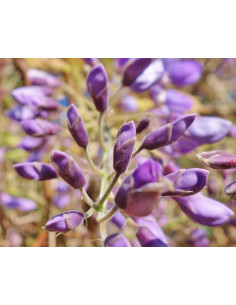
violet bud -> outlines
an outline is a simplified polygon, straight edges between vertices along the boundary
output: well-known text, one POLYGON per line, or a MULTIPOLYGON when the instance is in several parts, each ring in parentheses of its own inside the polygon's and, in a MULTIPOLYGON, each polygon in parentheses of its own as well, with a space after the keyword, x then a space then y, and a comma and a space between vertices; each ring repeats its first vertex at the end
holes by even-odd
POLYGON ((230 131, 230 129, 232 125, 231 121, 217 117, 202 116, 198 116, 188 130, 188 133, 192 141, 196 141, 200 144, 198 145, 205 144, 210 144, 215 143, 223 139, 230 131))
POLYGON ((26 106, 20 106, 13 109, 8 110, 5 112, 7 116, 13 120, 20 122, 21 121, 32 119, 36 117, 36 113, 33 109, 26 106))
POLYGON ((236 155, 224 151, 218 150, 216 151, 204 152, 197 154, 197 156, 201 162, 203 164, 211 168, 220 170, 227 169, 236 168, 236 155))
POLYGON ((134 112, 138 111, 138 105, 137 101, 135 97, 130 95, 126 95, 122 97, 119 103, 119 105, 118 105, 121 110, 127 112, 134 112))
POLYGON ((85 127, 84 122, 81 116, 79 116, 79 114, 74 104, 72 104, 69 108, 67 112, 68 124, 68 128, 72 136, 78 145, 79 146, 85 149, 87 146, 89 142, 89 139, 87 131, 85 127))
POLYGON ((43 147, 44 143, 45 145, 46 139, 44 138, 36 138, 27 136, 23 138, 19 144, 18 147, 23 149, 27 151, 33 151, 43 147))
POLYGON ((22 87, 15 89, 12 91, 12 95, 19 103, 33 107, 36 107, 48 110, 55 110, 57 109, 59 105, 58 101, 55 100, 45 95, 49 95, 53 92, 52 91, 49 87, 37 87, 34 86, 30 87, 22 87))
POLYGON ((55 206, 59 209, 63 209, 64 208, 70 203, 71 199, 69 195, 67 194, 63 194, 58 196, 57 196, 53 198, 53 202, 54 206, 55 206))
POLYGON ((26 120, 21 122, 21 125, 25 132, 29 135, 35 137, 42 137, 52 135, 58 132, 60 129, 59 125, 58 125, 42 119, 37 119, 33 120, 26 120))
POLYGON ((162 176, 162 169, 159 163, 150 159, 138 166, 136 170, 124 180, 122 184, 118 190, 115 197, 115 203, 119 208, 124 210, 126 214, 133 216, 142 217, 151 214, 152 210, 154 206, 158 201, 160 195, 162 191, 166 191, 168 188, 166 184, 161 180, 162 176))
POLYGON ((174 64, 181 61, 181 59, 179 58, 162 58, 163 63, 166 70, 170 70, 168 69, 174 64))
POLYGON ((160 80, 164 72, 164 67, 162 61, 159 59, 155 59, 157 60, 152 61, 144 71, 140 74, 139 75, 130 86, 131 90, 135 91, 136 92, 142 92, 149 89, 150 88, 158 81, 160 80))
POLYGON ((236 181, 233 181, 233 182, 226 186, 225 188, 225 192, 228 197, 233 201, 235 201, 236 199, 236 181))
POLYGON ((148 118, 144 118, 137 124, 136 129, 136 134, 138 134, 145 130, 149 125, 150 124, 150 120, 148 118))
POLYGON ((37 205, 34 201, 26 198, 16 197, 10 195, 6 193, 0 193, 0 201, 3 206, 10 209, 17 209, 26 212, 31 211, 36 209, 37 205))
MULTIPOLYGON (((123 229, 124 228, 126 223, 126 219, 123 214, 119 211, 117 211, 111 219, 110 221, 117 227, 120 229, 123 229)), ((109 209, 112 209, 113 207, 113 206, 112 202, 109 202, 109 209)))
POLYGON ((152 98, 157 105, 161 104, 165 104, 168 107, 171 112, 183 113, 190 110, 193 106, 193 101, 191 97, 185 93, 179 91, 174 89, 163 90, 159 92, 157 91, 159 90, 156 85, 150 93, 151 98, 152 98))
POLYGON ((53 165, 56 169, 61 178, 62 178, 70 185, 75 189, 79 189, 84 187, 86 183, 86 181, 81 170, 75 160, 70 156, 63 152, 59 151, 53 151, 53 152, 50 159, 53 165))
POLYGON ((163 231, 157 221, 153 215, 149 215, 145 217, 135 217, 134 219, 137 224, 141 227, 146 227, 152 234, 156 236, 156 237, 161 243, 166 245, 167 247, 168 242, 166 237, 163 231))
POLYGON ((93 67, 98 64, 99 64, 99 60, 96 58, 83 58, 83 61, 90 66, 93 67))
POLYGON ((138 59, 133 59, 129 60, 127 64, 124 72, 123 81, 123 86, 129 86, 133 84, 133 83, 142 72, 151 64, 152 60, 151 58, 136 58, 138 59))
POLYGON ((194 168, 190 169, 181 169, 166 176, 165 177, 171 181, 173 185, 174 190, 168 191, 162 194, 162 196, 189 196, 197 193, 201 191, 206 185, 209 172, 208 170, 201 169, 197 168, 194 168))
POLYGON ((147 227, 140 227, 137 232, 136 235, 142 247, 166 247, 169 246, 165 243, 148 229, 147 227))
POLYGON ((44 86, 48 86, 54 88, 59 87, 60 85, 60 79, 56 76, 40 70, 34 69, 29 69, 26 73, 27 77, 32 85, 44 86))
POLYGON ((195 60, 186 60, 184 61, 176 62, 169 67, 169 77, 172 83, 180 87, 191 85, 195 83, 201 78, 203 71, 203 65, 199 62, 195 60))
POLYGON ((234 214, 232 210, 225 205, 220 202, 205 196, 200 193, 195 195, 187 197, 175 197, 174 199, 176 200, 180 207, 187 216, 194 221, 200 224, 208 226, 217 226, 222 225, 229 221, 234 214))
POLYGON ((180 118, 173 122, 163 126, 155 131, 152 132, 147 135, 144 139, 141 145, 140 149, 144 149, 151 150, 155 149, 171 144, 181 137, 184 133, 189 127, 192 124, 196 117, 196 114, 189 114, 191 115, 186 115, 180 118))
POLYGON ((116 137, 116 141, 114 146, 113 157, 113 166, 115 171, 119 173, 124 173, 127 169, 129 165, 132 155, 136 140, 136 130, 135 125, 133 121, 130 121, 121 127, 118 132, 116 137))
POLYGON ((58 232, 65 233, 73 229, 82 223, 84 219, 84 215, 82 212, 74 211, 69 211, 55 216, 48 220, 45 226, 45 230, 51 232, 58 232))
POLYGON ((108 97, 109 93, 108 84, 108 78, 107 73, 103 65, 101 63, 91 70, 88 76, 87 81, 87 87, 88 91, 92 98, 96 108, 99 112, 104 112, 107 110, 108 104, 108 97))
POLYGON ((109 235, 106 239, 104 243, 104 246, 107 247, 131 247, 131 245, 128 239, 123 234, 119 233, 114 233, 116 234, 109 235))
POLYGON ((39 180, 43 181, 44 180, 48 180, 58 178, 58 175, 56 171, 52 165, 38 162, 25 162, 23 163, 19 163, 14 165, 14 168, 18 174, 20 176, 26 179, 31 180, 39 180))
POLYGON ((210 242, 208 238, 207 239, 206 231, 204 229, 200 228, 201 229, 196 229, 191 232, 191 236, 189 240, 188 241, 192 246, 197 247, 208 247, 210 244, 210 242))

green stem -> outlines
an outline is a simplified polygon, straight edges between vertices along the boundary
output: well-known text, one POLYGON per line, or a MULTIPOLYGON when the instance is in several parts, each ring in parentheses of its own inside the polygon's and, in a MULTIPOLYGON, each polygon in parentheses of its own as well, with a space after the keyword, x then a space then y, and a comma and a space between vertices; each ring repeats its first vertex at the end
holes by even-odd
POLYGON ((120 173, 117 172, 113 179, 111 183, 108 187, 104 195, 103 196, 99 201, 97 205, 98 210, 99 209, 103 207, 103 204, 111 192, 113 188, 118 180, 120 176, 120 173))
POLYGON ((100 113, 99 122, 99 140, 102 147, 103 151, 107 151, 107 150, 104 140, 103 134, 104 118, 104 113, 100 113))
POLYGON ((141 146, 133 153, 132 158, 134 158, 142 149, 142 147, 141 146))
POLYGON ((85 189, 83 188, 81 188, 80 191, 83 198, 86 203, 92 208, 96 209, 96 206, 92 199, 89 197, 85 189))
POLYGON ((86 147, 85 152, 88 162, 91 167, 95 173, 102 177, 104 176, 104 172, 99 169, 94 163, 90 156, 88 149, 88 147, 86 147))
POLYGON ((100 224, 108 220, 117 212, 118 208, 117 206, 114 206, 106 215, 98 220, 98 224, 99 222, 100 224))

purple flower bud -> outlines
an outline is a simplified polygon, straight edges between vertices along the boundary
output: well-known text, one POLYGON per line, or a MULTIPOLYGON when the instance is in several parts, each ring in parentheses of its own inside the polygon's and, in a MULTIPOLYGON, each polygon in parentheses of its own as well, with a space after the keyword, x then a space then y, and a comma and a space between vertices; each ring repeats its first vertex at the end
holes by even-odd
POLYGON ((63 194, 58 196, 57 196, 53 198, 53 203, 58 209, 62 209, 64 208, 70 203, 71 199, 69 195, 67 194, 63 194))
POLYGON ((19 144, 18 147, 23 149, 27 151, 33 151, 43 147, 44 143, 45 145, 46 139, 44 138, 35 138, 27 136, 23 138, 19 144))
POLYGON ((104 243, 104 246, 107 247, 131 247, 129 240, 122 234, 120 233, 116 233, 107 237, 104 243))
POLYGON ((48 87, 36 87, 32 86, 34 87, 21 87, 13 90, 12 92, 12 96, 20 103, 24 105, 33 106, 31 107, 36 107, 48 110, 55 110, 58 108, 59 104, 56 100, 53 99, 48 97, 46 93, 51 94, 52 90, 48 87))
POLYGON ((56 124, 54 124, 45 120, 39 119, 35 119, 37 120, 30 120, 22 121, 21 124, 22 127, 27 134, 34 137, 42 137, 52 135, 56 133, 60 130, 60 126, 56 124))
POLYGON ((14 165, 14 168, 18 174, 20 176, 26 179, 31 180, 49 180, 51 179, 58 178, 57 172, 56 171, 52 165, 38 162, 25 162, 23 163, 19 163, 14 165))
POLYGON ((180 58, 162 58, 163 63, 166 70, 167 70, 174 64, 178 62, 180 62, 180 58))
POLYGON ((152 234, 156 236, 157 239, 167 246, 168 242, 167 243, 167 239, 163 231, 159 225, 157 221, 153 215, 149 215, 145 217, 135 217, 134 219, 137 224, 141 227, 146 227, 152 234))
POLYGON ((124 210, 126 214, 139 217, 147 216, 151 213, 154 206, 158 201, 160 194, 163 190, 166 191, 166 185, 161 183, 162 171, 160 164, 150 159, 143 163, 130 175, 125 179, 120 187, 117 192, 115 198, 115 203, 119 208, 124 210))
POLYGON ((85 186, 86 182, 82 172, 74 159, 70 156, 63 152, 59 151, 53 151, 52 155, 51 156, 51 161, 56 169, 59 175, 70 185, 74 188, 77 189, 83 188, 85 186))
POLYGON ((136 92, 142 92, 149 89, 151 87, 158 81, 159 81, 162 76, 164 72, 164 67, 162 62, 160 59, 156 59, 158 60, 155 60, 137 77, 131 85, 131 89, 136 92))
POLYGON ((197 154, 197 156, 201 162, 203 164, 210 167, 210 168, 217 169, 221 170, 226 169, 236 168, 236 155, 226 152, 224 151, 218 150, 216 151, 204 152, 197 154))
POLYGON ((191 114, 182 117, 173 122, 163 126, 155 131, 152 132, 147 135, 144 139, 141 146, 142 149, 152 150, 155 149, 171 144, 181 137, 184 133, 189 127, 192 124, 196 117, 196 114, 191 114))
POLYGON ((186 61, 182 61, 172 64, 169 69, 169 77, 172 83, 176 85, 181 87, 191 85, 195 83, 201 78, 203 71, 203 67, 201 63, 195 60, 184 60, 186 61))
POLYGON ((150 124, 150 120, 148 118, 144 118, 137 124, 136 129, 136 133, 138 134, 145 130, 149 125, 150 124))
POLYGON ((137 232, 136 235, 142 247, 166 247, 169 246, 165 243, 148 229, 147 227, 140 227, 137 232))
POLYGON ((35 69, 31 69, 27 71, 27 77, 32 85, 47 86, 54 88, 59 87, 60 85, 60 79, 56 76, 40 70, 35 69))
MULTIPOLYGON (((126 219, 123 214, 119 211, 117 211, 111 219, 110 221, 116 226, 120 229, 123 229, 124 228, 126 223, 126 219)), ((110 210, 111 209, 113 208, 113 203, 111 202, 110 201, 108 206, 110 210)))
POLYGON ((233 181, 233 182, 226 186, 225 191, 225 192, 229 198, 233 201, 235 201, 236 199, 236 181, 233 181))
POLYGON ((84 62, 92 67, 93 67, 99 63, 99 60, 96 58, 83 58, 83 60, 84 62))
POLYGON ((206 235, 206 231, 203 229, 196 229, 191 232, 191 236, 188 242, 195 247, 208 247, 210 244, 210 242, 206 235))
POLYGON ((162 194, 162 196, 189 196, 197 193, 201 191, 206 185, 209 172, 209 171, 203 169, 193 168, 191 169, 181 169, 166 176, 165 177, 169 179, 172 182, 174 189, 173 191, 168 191, 162 194))
POLYGON ((103 65, 99 63, 99 65, 92 69, 88 76, 87 81, 87 87, 88 91, 92 98, 96 108, 99 112, 104 112, 107 110, 108 104, 108 97, 109 93, 108 86, 108 77, 105 69, 103 65))
POLYGON ((37 206, 35 202, 29 199, 25 198, 18 197, 14 197, 6 193, 0 193, 0 201, 3 206, 10 209, 17 209, 26 212, 30 211, 35 210, 37 206))
POLYGON ((232 210, 225 205, 220 202, 205 196, 200 193, 195 195, 187 197, 175 197, 174 199, 176 200, 180 207, 187 216, 194 221, 200 224, 208 226, 217 226, 222 225, 229 221, 234 214, 232 210))
POLYGON ((52 232, 60 232, 65 233, 73 229, 82 223, 84 219, 84 215, 82 212, 74 211, 69 211, 55 216, 48 220, 45 226, 45 230, 52 232))
POLYGON ((163 90, 158 92, 159 89, 155 86, 150 93, 151 98, 152 98, 157 105, 161 104, 165 104, 169 109, 172 112, 183 113, 190 110, 193 106, 193 101, 190 96, 184 93, 174 89, 163 90))
POLYGON ((19 121, 22 121, 32 119, 36 117, 36 113, 33 109, 26 106, 20 106, 13 109, 9 110, 8 110, 5 112, 7 116, 13 120, 21 122, 19 121))
POLYGON ((78 145, 79 146, 83 148, 86 148, 89 142, 89 139, 87 131, 85 127, 84 122, 81 116, 79 116, 79 114, 75 106, 72 104, 69 108, 67 112, 68 124, 68 128, 72 136, 78 145))
POLYGON ((120 173, 124 173, 127 169, 131 159, 136 140, 136 130, 135 125, 133 121, 130 121, 121 127, 117 134, 116 141, 114 146, 113 159, 113 166, 115 171, 120 173))
POLYGON ((188 132, 191 138, 192 139, 197 141, 202 144, 210 144, 215 143, 219 141, 225 137, 229 132, 232 124, 229 120, 227 120, 217 117, 216 117, 201 116, 196 118, 196 119, 189 129, 188 132))
POLYGON ((138 104, 136 98, 130 95, 126 95, 122 97, 120 102, 119 105, 118 105, 121 110, 127 112, 134 112, 138 111, 138 104))
POLYGON ((37 95, 37 94, 49 96, 53 93, 53 89, 49 87, 43 86, 28 86, 24 87, 20 87, 13 90, 12 93, 13 98, 14 98, 19 102, 23 104, 24 104, 24 100, 33 95, 37 95))
POLYGON ((138 58, 136 59, 132 59, 127 63, 126 68, 124 72, 123 81, 123 85, 125 86, 129 86, 133 84, 133 83, 142 72, 151 64, 152 60, 151 58, 138 58))

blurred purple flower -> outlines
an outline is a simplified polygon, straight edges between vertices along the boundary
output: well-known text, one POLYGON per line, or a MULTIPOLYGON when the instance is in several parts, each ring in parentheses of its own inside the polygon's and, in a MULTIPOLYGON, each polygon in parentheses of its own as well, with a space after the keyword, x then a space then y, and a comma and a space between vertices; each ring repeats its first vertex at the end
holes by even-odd
POLYGON ((220 202, 205 196, 200 193, 195 195, 187 197, 176 197, 174 198, 177 202, 183 211, 189 218, 198 223, 207 226, 218 226, 227 223, 234 214, 232 210, 222 203, 220 202))
POLYGON ((32 85, 47 86, 54 88, 59 87, 61 83, 59 78, 56 76, 40 70, 34 69, 29 69, 26 74, 27 76, 27 77, 32 85))
POLYGON ((104 243, 104 246, 107 247, 131 247, 131 245, 128 239, 123 234, 119 233, 114 233, 116 234, 109 235, 106 239, 104 243))
POLYGON ((26 162, 22 163, 14 164, 14 168, 18 174, 20 176, 26 179, 31 180, 48 180, 58 178, 58 175, 56 171, 52 165, 38 162, 26 162))

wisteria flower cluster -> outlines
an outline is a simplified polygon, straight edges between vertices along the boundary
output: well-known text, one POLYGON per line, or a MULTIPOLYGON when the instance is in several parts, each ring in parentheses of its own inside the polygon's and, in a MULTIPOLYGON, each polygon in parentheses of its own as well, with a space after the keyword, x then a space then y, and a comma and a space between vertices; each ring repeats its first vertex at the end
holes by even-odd
MULTIPOLYGON (((200 61, 187 59, 116 58, 112 62, 112 72, 107 70, 100 60, 95 58, 83 58, 84 71, 83 88, 79 94, 57 75, 30 68, 25 73, 30 85, 16 88, 11 92, 16 105, 4 113, 17 124, 26 135, 17 146, 29 154, 27 158, 14 164, 14 169, 21 178, 28 180, 35 180, 46 189, 45 193, 46 205, 42 233, 46 232, 56 246, 56 238, 65 237, 73 231, 83 227, 97 227, 92 238, 97 241, 97 245, 108 247, 165 247, 172 245, 171 236, 166 236, 164 227, 172 220, 165 214, 168 207, 178 206, 190 223, 195 224, 189 232, 188 243, 194 246, 209 246, 210 242, 207 235, 207 228, 232 223, 234 214, 232 203, 236 197, 236 181, 229 183, 224 190, 232 202, 228 205, 213 198, 206 194, 206 188, 211 189, 208 179, 209 171, 200 166, 203 165, 223 172, 236 168, 236 155, 222 150, 202 152, 197 155, 201 163, 196 158, 194 167, 187 162, 179 166, 178 159, 187 160, 188 153, 193 153, 201 146, 214 145, 234 131, 231 121, 217 116, 197 114, 194 98, 185 90, 199 82, 205 70, 200 61), (64 210, 54 214, 55 208, 64 210), (66 209, 73 202, 71 210, 66 209), (59 92, 63 88, 64 96, 59 92)), ((27 198, 20 198, 4 192, 0 192, 0 200, 2 208, 16 209, 29 212, 37 209, 37 203, 27 198)))

